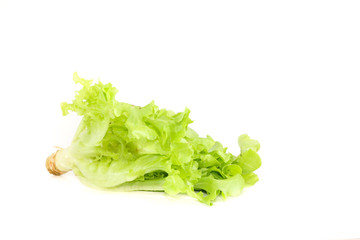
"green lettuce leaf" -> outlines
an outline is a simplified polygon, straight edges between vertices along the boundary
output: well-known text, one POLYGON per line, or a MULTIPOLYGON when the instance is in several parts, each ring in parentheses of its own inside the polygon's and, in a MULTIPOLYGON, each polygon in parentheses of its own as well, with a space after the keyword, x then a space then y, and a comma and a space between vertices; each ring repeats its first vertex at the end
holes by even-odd
POLYGON ((61 103, 63 115, 74 112, 83 117, 70 146, 62 150, 58 155, 56 164, 63 169, 70 169, 87 185, 101 189, 125 191, 163 191, 171 195, 186 194, 210 205, 220 196, 225 197, 239 195, 244 187, 254 185, 258 180, 258 176, 253 172, 261 166, 261 160, 257 152, 260 148, 260 144, 246 135, 241 135, 238 140, 241 153, 237 156, 228 152, 221 143, 214 140, 209 136, 201 137, 189 126, 193 121, 189 118, 190 110, 186 108, 183 112, 175 113, 169 110, 161 109, 152 102, 143 107, 116 101, 115 96, 118 91, 110 84, 97 83, 81 78, 75 72, 73 81, 82 85, 82 89, 76 92, 75 99, 70 103, 61 103))
POLYGON ((238 143, 241 150, 241 153, 244 153, 249 150, 252 150, 256 152, 259 151, 260 147, 260 143, 256 140, 251 139, 248 135, 244 134, 242 135, 240 135, 238 139, 238 143))

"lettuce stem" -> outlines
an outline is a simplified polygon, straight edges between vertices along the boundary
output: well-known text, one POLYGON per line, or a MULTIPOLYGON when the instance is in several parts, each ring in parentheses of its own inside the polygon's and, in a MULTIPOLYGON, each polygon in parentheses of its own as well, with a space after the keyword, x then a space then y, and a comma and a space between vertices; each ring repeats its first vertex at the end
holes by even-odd
POLYGON ((50 173, 56 176, 59 176, 71 170, 71 169, 66 167, 61 164, 61 159, 64 158, 64 154, 65 150, 63 148, 57 147, 58 149, 57 151, 53 153, 47 158, 46 163, 46 167, 49 173, 50 173))

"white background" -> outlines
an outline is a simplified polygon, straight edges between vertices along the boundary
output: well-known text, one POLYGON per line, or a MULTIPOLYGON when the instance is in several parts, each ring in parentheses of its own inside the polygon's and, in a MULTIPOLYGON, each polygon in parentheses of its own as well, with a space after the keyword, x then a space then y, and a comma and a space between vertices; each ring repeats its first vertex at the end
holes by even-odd
POLYGON ((209 1, 186 0, 178 1, 56 1, 1 1, 0 3, 0 47, 1 165, 0 180, 2 196, 0 200, 1 239, 216 239, 343 239, 360 237, 360 153, 360 94, 360 1, 209 1), (187 105, 191 110, 192 126, 203 136, 208 134, 228 147, 232 153, 238 154, 237 137, 243 132, 260 141, 263 164, 258 172, 260 180, 254 187, 246 189, 241 196, 217 202, 210 208, 187 196, 171 197, 161 193, 111 193, 94 190, 82 185, 71 172, 59 178, 49 175, 44 166, 46 157, 55 150, 53 146, 68 146, 80 119, 74 115, 62 117, 60 107, 61 101, 71 101, 78 86, 71 81, 74 70, 82 77, 111 82, 119 89, 117 100, 143 106, 153 100, 161 107, 181 112, 187 105))

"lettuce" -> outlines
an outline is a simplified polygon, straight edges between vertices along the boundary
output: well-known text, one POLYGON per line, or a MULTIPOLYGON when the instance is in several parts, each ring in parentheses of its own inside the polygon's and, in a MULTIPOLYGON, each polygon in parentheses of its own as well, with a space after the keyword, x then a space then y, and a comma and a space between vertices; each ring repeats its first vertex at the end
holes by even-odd
POLYGON ((190 110, 186 108, 183 112, 175 113, 165 109, 161 109, 152 102, 143 107, 135 106, 130 104, 118 102, 115 98, 117 91, 110 83, 104 84, 100 82, 93 84, 91 80, 85 80, 74 73, 74 82, 82 84, 82 89, 76 92, 75 99, 70 103, 61 103, 63 115, 67 115, 70 111, 82 116, 82 120, 69 147, 59 150, 47 159, 47 166, 49 171, 56 175, 72 170, 81 181, 90 186, 103 189, 126 191, 163 191, 171 195, 183 193, 193 197, 204 203, 211 205, 220 195, 224 198, 239 195, 244 187, 254 185, 258 180, 257 175, 253 172, 261 166, 261 160, 257 152, 260 148, 260 143, 246 135, 240 135, 238 142, 241 152, 237 157, 228 152, 221 143, 214 140, 209 136, 201 138, 189 125, 193 121, 189 118, 190 110))

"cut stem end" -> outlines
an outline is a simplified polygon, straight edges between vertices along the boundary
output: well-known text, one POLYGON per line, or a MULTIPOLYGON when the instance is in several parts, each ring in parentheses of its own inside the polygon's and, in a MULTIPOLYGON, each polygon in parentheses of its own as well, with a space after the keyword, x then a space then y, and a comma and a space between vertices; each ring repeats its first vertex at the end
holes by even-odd
POLYGON ((49 173, 50 173, 56 176, 59 176, 67 172, 68 171, 63 171, 58 169, 56 166, 56 156, 61 149, 60 149, 53 153, 47 158, 46 163, 46 167, 49 173))

